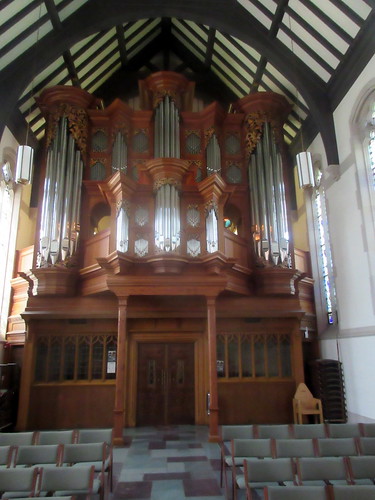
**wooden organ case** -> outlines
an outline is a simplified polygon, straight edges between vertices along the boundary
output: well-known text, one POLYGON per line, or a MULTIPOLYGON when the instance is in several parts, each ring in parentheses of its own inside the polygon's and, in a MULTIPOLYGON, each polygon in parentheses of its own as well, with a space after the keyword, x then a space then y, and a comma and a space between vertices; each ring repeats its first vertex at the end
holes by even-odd
POLYGON ((313 316, 314 309, 305 275, 296 268, 291 232, 286 153, 281 127, 291 108, 283 96, 268 92, 252 94, 234 103, 229 113, 215 102, 195 112, 194 84, 181 75, 171 72, 158 72, 139 82, 139 110, 117 99, 104 109, 94 96, 74 87, 55 87, 44 90, 37 101, 47 120, 43 176, 39 197, 39 217, 32 264, 14 283, 15 288, 29 287, 23 311, 16 310, 27 323, 17 429, 114 426, 116 442, 121 442, 122 427, 143 424, 192 423, 209 425, 210 440, 218 439, 218 424, 292 422, 292 398, 296 387, 303 379, 302 324, 306 315, 313 316))

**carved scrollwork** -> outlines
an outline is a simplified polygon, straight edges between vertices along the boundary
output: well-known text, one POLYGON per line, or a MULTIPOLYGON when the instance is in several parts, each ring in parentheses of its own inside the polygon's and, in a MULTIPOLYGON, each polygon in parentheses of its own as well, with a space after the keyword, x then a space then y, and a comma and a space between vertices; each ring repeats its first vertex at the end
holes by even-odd
POLYGON ((247 115, 245 119, 245 128, 246 132, 245 139, 245 144, 246 156, 249 157, 256 147, 263 134, 263 126, 265 122, 270 123, 274 136, 275 142, 279 145, 283 144, 283 139, 282 128, 279 120, 274 118, 263 112, 255 112, 247 115))
POLYGON ((218 207, 217 203, 213 200, 212 200, 205 202, 204 209, 205 214, 206 218, 207 216, 210 212, 213 209, 215 212, 216 217, 218 217, 218 207))
POLYGON ((86 111, 82 108, 79 108, 66 103, 58 105, 60 106, 50 116, 47 132, 47 148, 55 138, 60 118, 64 116, 68 118, 68 128, 77 146, 82 153, 85 153, 87 149, 88 129, 88 119, 86 111))
POLYGON ((116 214, 118 214, 121 209, 124 209, 127 215, 129 215, 130 205, 128 200, 124 200, 118 200, 116 204, 116 214))
POLYGON ((176 189, 180 190, 181 188, 181 183, 175 179, 173 178, 161 178, 163 179, 159 179, 154 182, 153 189, 154 191, 158 191, 161 187, 168 184, 176 187, 176 189))
POLYGON ((177 100, 177 92, 170 91, 172 90, 170 89, 163 89, 154 93, 153 98, 153 109, 156 109, 157 107, 163 99, 167 96, 171 97, 169 98, 175 103, 176 107, 178 103, 177 100))
POLYGON ((206 149, 209 142, 214 134, 218 135, 217 134, 216 131, 214 127, 210 127, 204 131, 204 145, 205 149, 206 149))

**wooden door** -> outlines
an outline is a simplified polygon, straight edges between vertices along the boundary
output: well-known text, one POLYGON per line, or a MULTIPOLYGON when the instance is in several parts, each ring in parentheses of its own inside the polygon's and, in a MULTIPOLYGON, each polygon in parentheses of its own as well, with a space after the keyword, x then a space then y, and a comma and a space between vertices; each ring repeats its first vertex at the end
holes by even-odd
POLYGON ((137 425, 194 424, 195 411, 194 406, 194 343, 138 343, 138 378, 137 401, 137 425))

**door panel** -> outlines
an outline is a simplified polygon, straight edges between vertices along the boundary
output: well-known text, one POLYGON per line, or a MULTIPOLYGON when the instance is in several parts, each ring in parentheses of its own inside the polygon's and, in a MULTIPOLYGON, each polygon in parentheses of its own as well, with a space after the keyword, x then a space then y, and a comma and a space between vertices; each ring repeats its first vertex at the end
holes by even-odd
POLYGON ((195 415, 194 402, 194 343, 175 343, 171 344, 161 343, 139 343, 138 348, 138 379, 137 402, 137 425, 193 424, 195 415))

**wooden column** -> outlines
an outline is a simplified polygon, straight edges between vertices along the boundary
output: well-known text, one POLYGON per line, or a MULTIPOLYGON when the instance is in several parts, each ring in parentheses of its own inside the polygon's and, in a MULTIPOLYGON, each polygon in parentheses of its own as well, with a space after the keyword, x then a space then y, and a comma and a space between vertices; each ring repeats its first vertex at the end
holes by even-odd
POLYGON ((209 418, 209 441, 214 442, 218 442, 220 439, 218 425, 218 398, 217 375, 217 358, 216 335, 216 297, 207 297, 207 325, 208 347, 209 371, 209 386, 210 400, 209 409, 210 413, 209 418))
POLYGON ((124 445, 123 433, 125 418, 125 388, 126 360, 127 354, 126 350, 127 338, 127 306, 128 296, 124 297, 119 297, 118 318, 117 356, 116 371, 116 384, 115 397, 114 420, 114 433, 113 444, 118 445, 124 445))
POLYGON ((26 334, 24 348, 22 370, 21 376, 20 391, 18 411, 17 416, 16 431, 24 431, 28 429, 30 399, 31 391, 31 385, 35 375, 32 373, 33 367, 33 362, 32 364, 33 357, 35 338, 33 325, 35 324, 31 323, 26 325, 26 334))
POLYGON ((303 353, 302 338, 302 333, 300 327, 301 321, 300 317, 294 321, 292 337, 292 355, 293 371, 295 382, 297 387, 299 383, 303 383, 304 381, 303 353))

